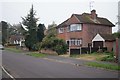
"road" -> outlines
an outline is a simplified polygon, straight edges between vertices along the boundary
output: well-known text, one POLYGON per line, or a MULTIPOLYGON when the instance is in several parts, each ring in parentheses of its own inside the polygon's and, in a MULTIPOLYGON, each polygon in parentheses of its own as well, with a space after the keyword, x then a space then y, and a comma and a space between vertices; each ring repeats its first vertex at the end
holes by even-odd
POLYGON ((16 78, 118 78, 118 72, 116 71, 107 70, 103 69, 99 69, 85 66, 78 66, 72 65, 68 63, 63 63, 50 60, 47 60, 43 58, 37 58, 30 56, 18 53, 15 53, 7 51, 3 51, 2 60, 2 65, 8 70, 10 74, 16 78))
MULTIPOLYGON (((2 65, 2 50, 0 50, 0 66, 2 65)), ((0 67, 0 79, 2 79, 2 68, 0 67)))

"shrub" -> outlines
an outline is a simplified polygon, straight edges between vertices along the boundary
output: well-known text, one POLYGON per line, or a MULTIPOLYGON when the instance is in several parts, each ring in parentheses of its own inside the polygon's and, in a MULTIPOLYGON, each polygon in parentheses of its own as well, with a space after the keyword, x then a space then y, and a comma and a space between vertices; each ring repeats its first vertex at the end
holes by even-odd
POLYGON ((109 62, 115 61, 115 58, 113 56, 109 55, 100 59, 102 60, 100 61, 111 61, 109 62))
POLYGON ((65 45, 58 45, 55 47, 55 51, 59 54, 57 55, 63 54, 67 52, 67 46, 65 45))
POLYGON ((56 38, 57 37, 50 37, 48 36, 44 38, 42 42, 41 48, 48 49, 50 49, 57 52, 59 54, 63 54, 67 52, 67 45, 64 40, 56 38))
POLYGON ((32 47, 33 52, 34 51, 38 51, 39 49, 39 45, 38 44, 34 44, 32 47))

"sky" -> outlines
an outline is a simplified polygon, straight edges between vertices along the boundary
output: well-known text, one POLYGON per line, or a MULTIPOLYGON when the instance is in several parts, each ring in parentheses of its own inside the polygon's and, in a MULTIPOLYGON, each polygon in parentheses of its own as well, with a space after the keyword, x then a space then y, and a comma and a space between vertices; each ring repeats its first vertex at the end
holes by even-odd
MULTIPOLYGON (((97 14, 98 14, 98 17, 102 17, 106 18, 112 22, 114 24, 118 21, 117 17, 118 13, 118 1, 120 0, 0 0, 0 21, 6 21, 11 24, 19 24, 17 23, 22 22, 22 18, 20 17, 25 17, 29 13, 32 3, 34 7, 34 9, 36 12, 36 17, 39 18, 39 23, 45 24, 46 28, 50 23, 51 25, 53 21, 57 24, 59 24, 69 18, 73 14, 81 14, 85 12, 89 14, 92 9, 95 9, 97 14), (90 5, 90 1, 91 3, 91 8, 90 5)), ((116 24, 116 28, 115 26, 112 30, 114 32, 112 33, 117 32, 118 28, 116 24)))

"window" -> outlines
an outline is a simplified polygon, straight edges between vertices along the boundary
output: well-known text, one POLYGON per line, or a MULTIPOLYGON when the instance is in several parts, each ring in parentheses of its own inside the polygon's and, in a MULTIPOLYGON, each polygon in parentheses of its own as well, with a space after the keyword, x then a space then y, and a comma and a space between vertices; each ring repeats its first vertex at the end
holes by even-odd
POLYGON ((67 26, 67 32, 71 31, 70 30, 70 26, 67 26))
POLYGON ((70 46, 73 45, 80 46, 81 43, 82 45, 82 39, 78 39, 72 38, 69 40, 69 44, 70 46))
POLYGON ((59 28, 58 31, 59 33, 63 33, 64 32, 64 28, 59 28))
POLYGON ((70 27, 70 31, 77 31, 82 30, 82 28, 81 24, 71 24, 70 27))

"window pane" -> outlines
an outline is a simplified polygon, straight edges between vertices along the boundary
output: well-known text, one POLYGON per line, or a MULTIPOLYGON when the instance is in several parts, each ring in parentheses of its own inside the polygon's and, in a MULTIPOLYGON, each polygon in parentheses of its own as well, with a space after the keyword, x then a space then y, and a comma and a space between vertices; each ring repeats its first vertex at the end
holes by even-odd
POLYGON ((81 30, 81 24, 71 24, 70 27, 70 31, 74 31, 81 30))
POLYGON ((72 45, 80 46, 81 43, 82 45, 82 39, 80 39, 76 38, 78 39, 74 38, 76 39, 73 38, 68 41, 70 41, 69 44, 72 45))
POLYGON ((59 33, 63 33, 64 32, 64 28, 59 28, 58 31, 59 33))

